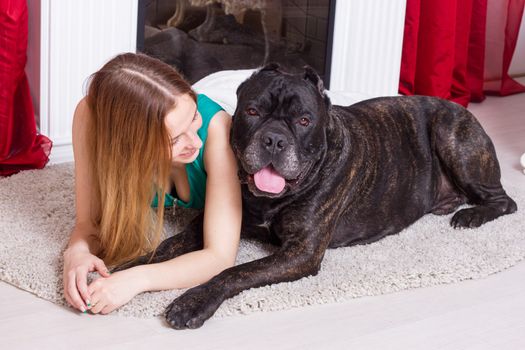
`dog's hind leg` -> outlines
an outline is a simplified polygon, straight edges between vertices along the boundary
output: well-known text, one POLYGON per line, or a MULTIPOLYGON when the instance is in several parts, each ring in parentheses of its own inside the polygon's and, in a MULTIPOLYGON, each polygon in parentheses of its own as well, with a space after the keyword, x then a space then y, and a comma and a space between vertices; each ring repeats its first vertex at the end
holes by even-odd
POLYGON ((432 132, 434 140, 433 145, 442 166, 449 179, 473 207, 458 211, 451 220, 451 225, 456 228, 472 228, 477 227, 502 215, 513 213, 517 210, 517 205, 505 192, 500 181, 501 173, 495 150, 492 142, 473 115, 465 109, 455 106, 448 106, 453 114, 435 118, 432 132))
POLYGON ((110 272, 115 272, 131 268, 135 266, 147 264, 157 263, 169 260, 181 255, 198 250, 203 248, 203 215, 201 214, 192 220, 185 230, 166 239, 160 243, 156 250, 148 254, 139 257, 131 261, 116 267, 110 272))

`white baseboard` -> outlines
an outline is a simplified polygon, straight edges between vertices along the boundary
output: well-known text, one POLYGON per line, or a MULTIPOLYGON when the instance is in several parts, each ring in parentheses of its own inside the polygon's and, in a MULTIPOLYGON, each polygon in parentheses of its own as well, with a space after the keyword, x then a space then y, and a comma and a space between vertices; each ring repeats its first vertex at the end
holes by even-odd
POLYGON ((74 161, 73 150, 72 144, 60 144, 56 145, 54 144, 51 151, 49 164, 57 164, 69 162, 73 162, 74 161))

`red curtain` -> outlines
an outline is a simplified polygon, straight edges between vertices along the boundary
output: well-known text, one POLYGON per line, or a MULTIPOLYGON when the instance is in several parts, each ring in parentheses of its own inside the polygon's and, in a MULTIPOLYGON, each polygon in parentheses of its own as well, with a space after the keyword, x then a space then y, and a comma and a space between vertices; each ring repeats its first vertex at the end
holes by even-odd
POLYGON ((0 176, 11 175, 21 170, 39 168, 43 168, 48 161, 52 143, 47 137, 37 134, 33 108, 27 78, 24 70, 27 59, 28 17, 26 0, 0 0, 0 7, 0 176))
POLYGON ((415 94, 441 97, 467 106, 470 101, 479 102, 485 98, 485 93, 504 95, 525 91, 525 87, 515 81, 507 74, 516 44, 525 2, 524 0, 408 0, 406 14, 399 90, 401 94, 411 95, 415 94), (495 82, 485 83, 485 78, 495 79, 495 82))

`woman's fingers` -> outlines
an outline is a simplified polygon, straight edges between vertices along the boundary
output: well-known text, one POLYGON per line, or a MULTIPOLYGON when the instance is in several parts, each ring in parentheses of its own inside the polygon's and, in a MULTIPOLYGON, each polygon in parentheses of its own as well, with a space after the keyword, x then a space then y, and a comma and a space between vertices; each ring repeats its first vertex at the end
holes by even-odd
POLYGON ((91 313, 96 314, 100 313, 107 305, 107 303, 101 296, 99 292, 95 292, 92 296, 92 305, 90 311, 91 313))
POLYGON ((102 260, 88 252, 82 251, 71 251, 67 250, 64 254, 64 296, 68 302, 72 306, 84 312, 90 307, 91 291, 88 287, 87 282, 87 274, 91 271, 98 271, 101 276, 106 277, 110 277, 109 272, 106 266, 102 260))
POLYGON ((100 313, 105 315, 111 313, 114 309, 113 305, 106 305, 100 312, 100 313))
POLYGON ((73 307, 77 307, 76 306, 74 302, 69 293, 69 281, 67 273, 64 273, 63 276, 63 285, 64 297, 68 304, 73 307))
POLYGON ((90 310, 91 313, 96 314, 100 313, 100 312, 104 306, 105 308, 105 304, 101 302, 94 304, 90 310))
POLYGON ((73 301, 72 300, 70 296, 69 295, 67 286, 65 284, 64 291, 64 297, 68 304, 74 307, 73 301))
POLYGON ((109 271, 106 266, 103 260, 99 259, 97 260, 96 260, 94 264, 96 269, 102 277, 109 277, 110 275, 109 271))
POLYGON ((70 273, 69 276, 68 283, 67 281, 68 287, 68 292, 72 302, 72 305, 77 308, 82 312, 86 311, 86 306, 81 297, 78 291, 76 283, 76 274, 74 273, 70 273))
POLYGON ((90 293, 88 292, 87 281, 87 271, 85 272, 77 272, 76 275, 76 287, 78 291, 79 291, 85 305, 89 308, 90 306, 90 293))

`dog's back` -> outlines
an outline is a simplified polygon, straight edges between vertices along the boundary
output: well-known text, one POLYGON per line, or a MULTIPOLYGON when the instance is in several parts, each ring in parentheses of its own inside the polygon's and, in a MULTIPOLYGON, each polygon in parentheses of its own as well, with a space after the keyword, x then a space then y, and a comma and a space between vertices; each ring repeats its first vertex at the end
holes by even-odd
MULTIPOLYGON (((349 133, 351 148, 350 156, 345 167, 356 175, 348 183, 348 189, 353 194, 345 203, 330 245, 333 247, 372 242, 389 234, 397 233, 427 213, 447 214, 452 212, 467 200, 472 203, 488 203, 490 196, 482 186, 490 186, 493 197, 505 198, 497 210, 482 209, 493 212, 485 218, 495 217, 496 212, 513 212, 516 204, 505 194, 499 182, 500 172, 494 148, 490 139, 472 114, 457 104, 433 97, 414 96, 409 97, 386 97, 363 101, 348 107, 332 107, 334 116, 342 120, 349 133)), ((460 226, 478 226, 486 221, 477 215, 474 221, 470 218, 452 224, 460 226)))

